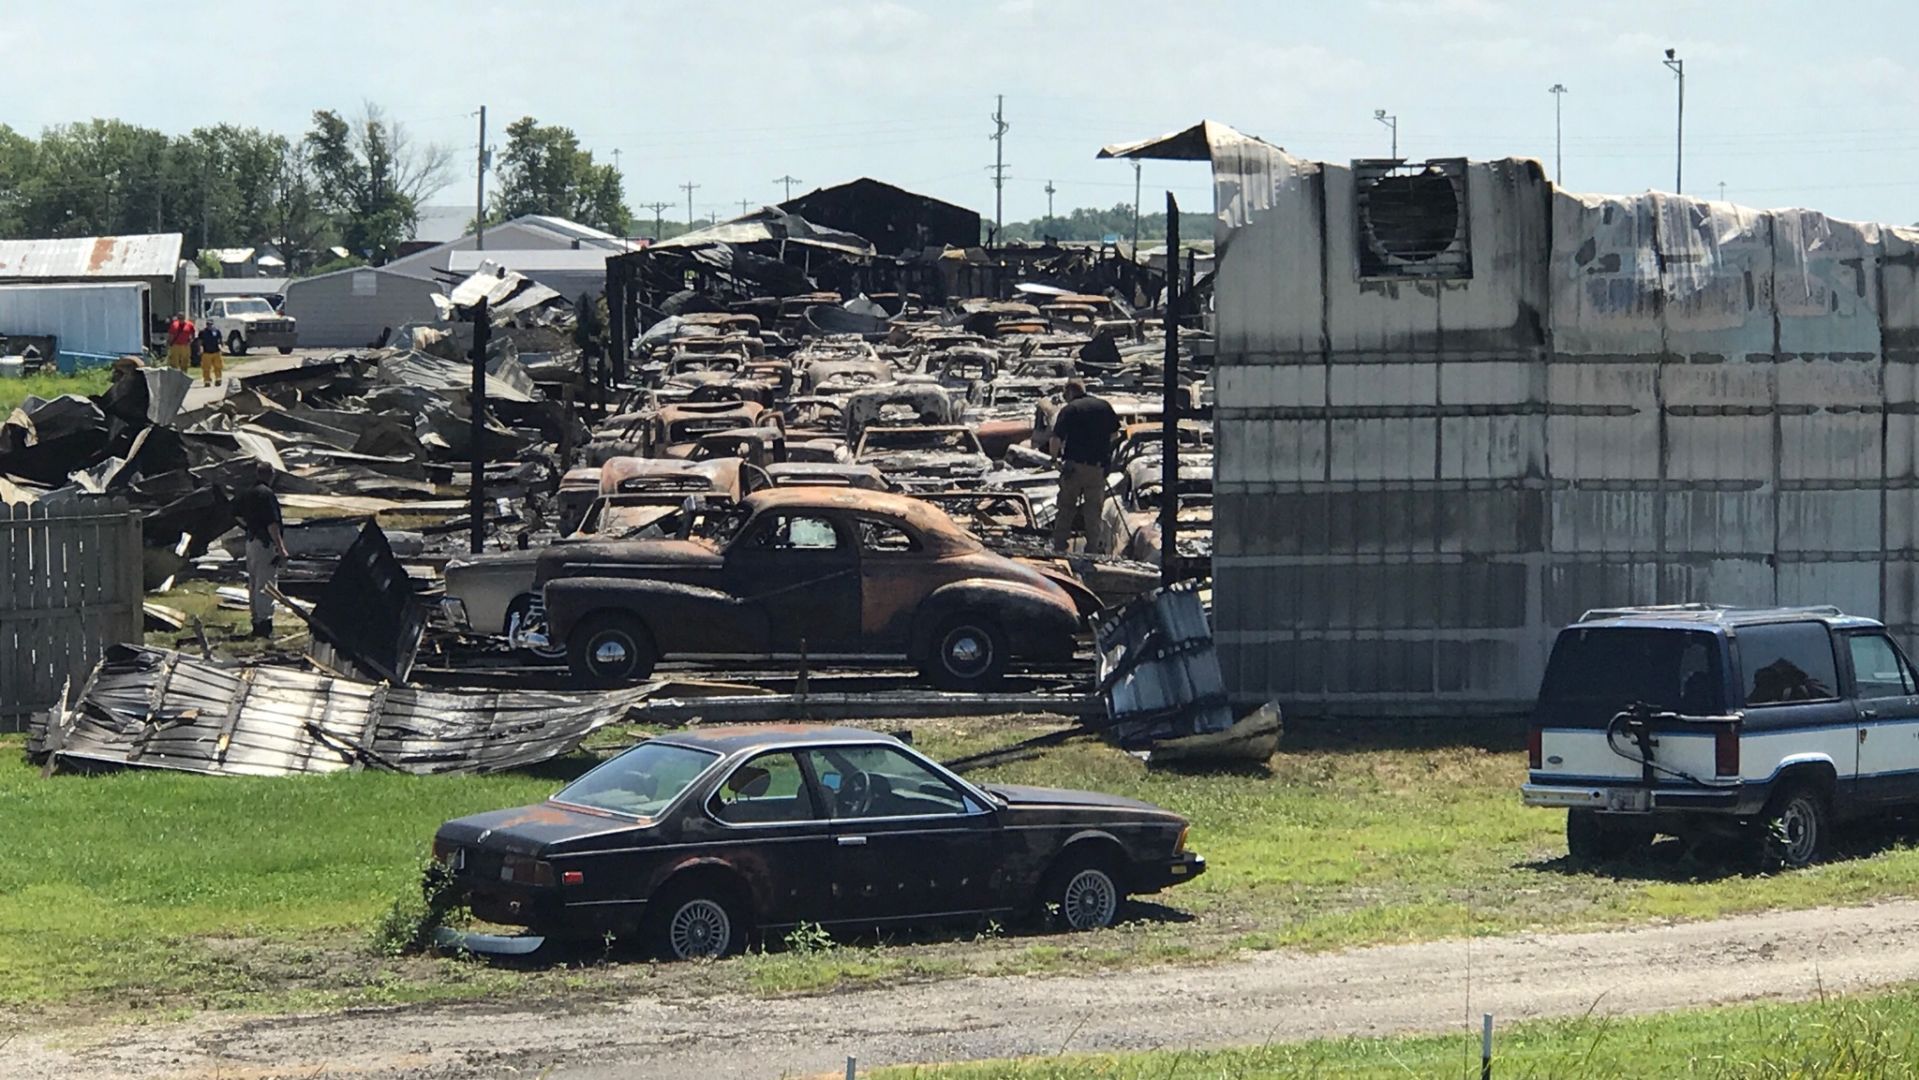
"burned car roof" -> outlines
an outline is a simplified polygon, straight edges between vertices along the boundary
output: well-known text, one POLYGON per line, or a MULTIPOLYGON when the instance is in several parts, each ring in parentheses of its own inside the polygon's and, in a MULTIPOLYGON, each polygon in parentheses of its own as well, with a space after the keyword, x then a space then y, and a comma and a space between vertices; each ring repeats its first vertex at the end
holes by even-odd
POLYGON ((924 501, 903 495, 846 487, 816 487, 794 486, 763 490, 747 497, 741 504, 750 514, 810 509, 883 515, 898 519, 922 534, 929 544, 948 551, 976 550, 981 547, 979 541, 960 527, 942 510, 924 501))

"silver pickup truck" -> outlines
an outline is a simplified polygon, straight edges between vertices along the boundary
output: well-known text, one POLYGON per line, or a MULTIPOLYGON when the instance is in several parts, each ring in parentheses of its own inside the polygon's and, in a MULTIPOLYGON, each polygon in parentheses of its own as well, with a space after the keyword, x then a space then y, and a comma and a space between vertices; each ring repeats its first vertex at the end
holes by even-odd
POLYGON ((1662 833, 1686 837, 1709 833, 1743 841, 1770 866, 1800 867, 1816 860, 1827 847, 1835 823, 1919 804, 1919 687, 1911 665, 1881 623, 1827 607, 1751 609, 1686 605, 1594 611, 1560 633, 1548 665, 1529 733, 1529 778, 1521 793, 1529 806, 1567 810, 1567 847, 1577 859, 1608 859, 1626 854, 1662 833))

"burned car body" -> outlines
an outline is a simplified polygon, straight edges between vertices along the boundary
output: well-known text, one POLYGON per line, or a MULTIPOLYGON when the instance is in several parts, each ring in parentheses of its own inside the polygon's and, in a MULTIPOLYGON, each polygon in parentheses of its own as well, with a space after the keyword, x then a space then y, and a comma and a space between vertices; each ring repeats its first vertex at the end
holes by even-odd
POLYGON ((893 484, 906 489, 944 489, 979 485, 993 465, 974 430, 963 425, 917 425, 913 426, 870 426, 859 435, 852 457, 854 462, 876 466, 893 484))
POLYGON ((562 937, 633 934, 665 956, 682 959, 717 957, 743 949, 752 931, 809 923, 858 929, 961 916, 991 917, 1053 909, 1068 929, 1089 929, 1112 924, 1125 895, 1154 892, 1200 875, 1206 861, 1185 849, 1186 819, 1152 804, 1092 792, 970 783, 888 736, 847 727, 756 727, 704 729, 650 739, 588 773, 542 804, 457 818, 440 826, 432 848, 456 892, 481 918, 562 937))
POLYGON ((537 576, 552 642, 564 642, 576 678, 604 686, 645 678, 662 657, 813 657, 855 660, 910 660, 935 684, 959 690, 994 686, 1013 659, 1055 660, 1070 657, 1081 619, 1072 597, 1046 575, 988 550, 934 506, 902 496, 847 488, 794 487, 759 492, 740 503, 741 524, 724 543, 700 539, 568 543, 550 548, 539 559, 537 576))

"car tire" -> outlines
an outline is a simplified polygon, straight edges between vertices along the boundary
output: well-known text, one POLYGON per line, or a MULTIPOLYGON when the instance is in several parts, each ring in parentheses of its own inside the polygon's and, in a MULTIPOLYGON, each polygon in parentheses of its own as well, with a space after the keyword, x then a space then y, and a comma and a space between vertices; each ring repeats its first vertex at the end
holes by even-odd
POLYGON ((1075 931, 1099 929, 1113 925, 1126 896, 1117 860, 1105 852, 1092 851, 1077 853, 1069 851, 1048 873, 1041 887, 1038 905, 1040 912, 1051 917, 1061 927, 1075 931))
POLYGON ((735 890, 716 877, 705 875, 685 881, 669 881, 646 905, 647 914, 642 930, 643 938, 652 952, 663 960, 718 959, 745 951, 750 929, 745 907, 735 890))
POLYGON ((1802 869, 1816 862, 1826 853, 1831 836, 1832 820, 1828 800, 1814 784, 1795 782, 1786 785, 1772 797, 1756 823, 1756 840, 1761 870, 1802 869))
POLYGON ((1593 810, 1572 809, 1567 812, 1566 837, 1569 854, 1577 861, 1591 863, 1607 862, 1617 860, 1649 846, 1654 836, 1652 829, 1609 821, 1593 810))
POLYGON ((293 346, 282 345, 277 347, 278 351, 281 355, 290 355, 294 350, 293 346))
POLYGON ((997 685, 1003 677, 1010 658, 1007 638, 997 621, 971 612, 965 612, 946 619, 937 628, 929 641, 924 673, 929 681, 943 690, 977 692, 988 690, 997 685))
MULTIPOLYGON (((523 595, 514 599, 508 608, 503 629, 510 631, 516 624, 524 626, 531 617, 533 602, 532 595, 523 595)), ((568 650, 565 643, 554 644, 549 641, 549 647, 545 649, 526 648, 521 651, 539 661, 547 663, 556 663, 568 659, 568 650)))
POLYGON ((650 675, 657 660, 657 651, 650 633, 638 619, 618 612, 603 612, 589 616, 574 628, 567 641, 569 666, 576 679, 588 686, 606 688, 646 679, 650 675))
POLYGON ((238 356, 244 356, 247 351, 247 344, 245 338, 237 331, 232 331, 227 338, 227 351, 229 355, 238 356))

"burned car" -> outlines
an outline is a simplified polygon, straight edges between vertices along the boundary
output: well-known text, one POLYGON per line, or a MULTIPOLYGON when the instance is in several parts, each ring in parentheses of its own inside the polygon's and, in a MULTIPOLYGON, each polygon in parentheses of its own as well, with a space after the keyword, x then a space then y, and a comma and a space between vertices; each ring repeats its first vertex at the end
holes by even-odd
POLYGON ((1083 930, 1112 925, 1126 896, 1159 891, 1203 874, 1206 860, 1186 848, 1187 820, 1150 803, 1095 792, 971 783, 889 736, 848 727, 755 726, 699 729, 649 739, 587 773, 542 804, 463 817, 440 826, 432 850, 455 895, 483 919, 564 938, 632 937, 668 959, 716 958, 741 951, 754 934, 807 922, 855 930, 943 919, 1053 913, 1066 928, 1083 930))
POLYGON ((855 463, 873 465, 893 483, 907 489, 944 489, 979 485, 993 465, 974 430, 962 425, 871 426, 865 429, 858 439, 852 457, 855 463))
POLYGON ((1049 576, 988 550, 936 507, 908 497, 854 489, 792 487, 758 492, 739 504, 740 523, 723 542, 701 538, 568 543, 550 548, 540 557, 537 576, 552 644, 564 643, 574 675, 587 684, 605 686, 646 678, 661 658, 811 657, 916 663, 927 679, 944 688, 974 690, 995 686, 1014 659, 1050 661, 1070 658, 1081 621, 1072 596, 1049 576))

